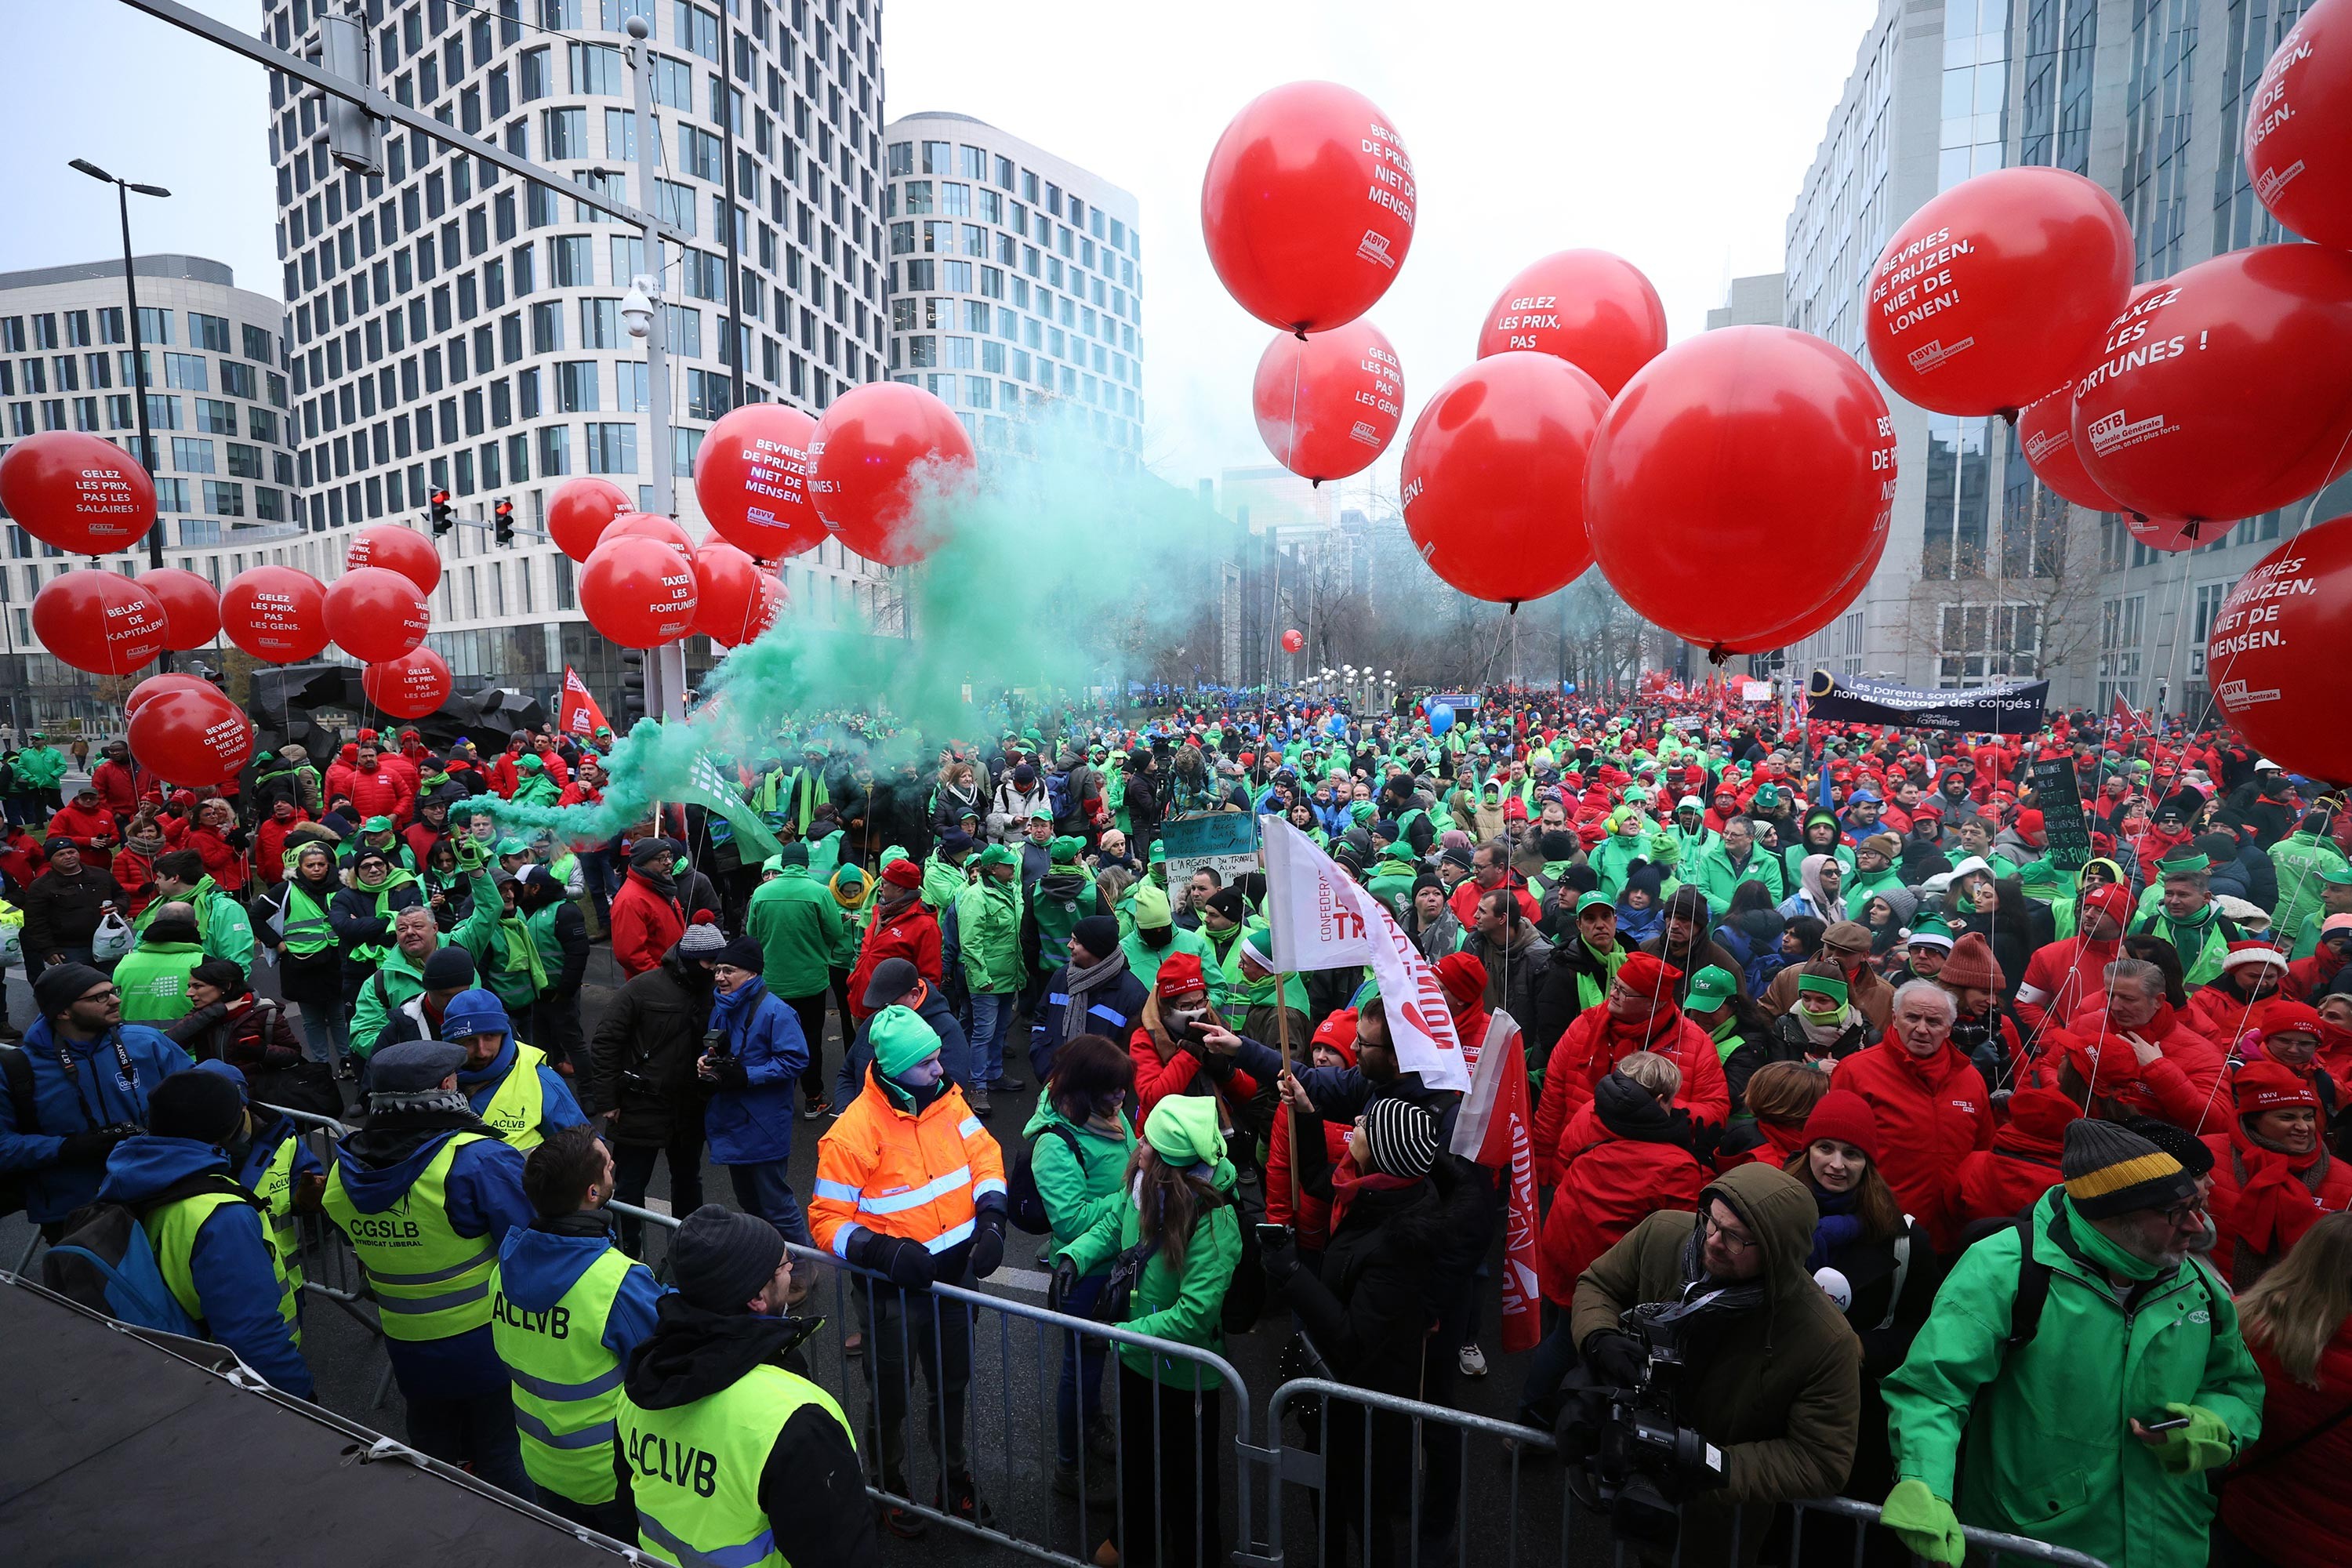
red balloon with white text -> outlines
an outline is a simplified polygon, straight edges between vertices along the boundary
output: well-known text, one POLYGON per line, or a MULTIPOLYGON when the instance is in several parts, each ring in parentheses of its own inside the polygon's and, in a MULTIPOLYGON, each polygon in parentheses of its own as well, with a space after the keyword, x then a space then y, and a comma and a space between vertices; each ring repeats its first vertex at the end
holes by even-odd
POLYGON ((2335 786, 2352 784, 2352 726, 2340 721, 2352 711, 2352 516, 2339 516, 2309 528, 2277 546, 2239 579, 2212 620, 2207 652, 2207 680, 2225 720, 2254 748, 2292 773, 2306 773, 2335 786))
POLYGON ((446 661, 430 647, 418 647, 391 660, 368 664, 362 672, 362 690, 368 702, 394 719, 415 720, 434 712, 448 699, 455 681, 446 661))
POLYGON ((1252 404, 1259 433, 1276 459, 1294 473, 1318 482, 1355 475, 1376 460, 1392 440, 1400 424, 1404 391, 1401 367, 1392 344, 1369 320, 1360 320, 1303 340, 1286 333, 1277 334, 1263 353, 1254 381, 1252 404))
POLYGON ((850 550, 870 561, 898 567, 924 558, 940 542, 953 498, 971 482, 977 462, 970 437, 951 408, 931 394, 911 384, 882 381, 855 387, 833 402, 818 423, 809 479, 810 495, 824 523, 850 550))
POLYGON ((694 567, 670 545, 656 538, 625 536, 608 540, 593 552, 580 575, 580 603, 592 626, 623 647, 650 649, 683 637, 693 627, 698 597, 694 567))
POLYGON ((583 563, 601 541, 606 528, 619 516, 635 509, 635 500, 610 480, 592 476, 572 479, 557 488, 549 499, 546 521, 549 536, 563 552, 576 562, 583 563))
POLYGON ((1285 651, 1293 654, 1300 653, 1305 646, 1305 638, 1301 631, 1296 628, 1285 630, 1281 637, 1281 646, 1285 651))
POLYGON ((396 524, 384 524, 362 530, 352 538, 346 551, 345 568, 376 567, 393 570, 410 579, 424 593, 430 595, 439 584, 443 566, 432 541, 411 529, 396 524))
POLYGON ((164 692, 142 704, 127 720, 128 743, 135 762, 170 784, 194 787, 216 784, 234 779, 253 755, 256 733, 252 721, 218 691, 183 689, 164 692))
POLYGON ((28 534, 68 553, 92 556, 131 549, 146 536, 157 512, 152 477, 128 452, 92 434, 53 429, 22 437, 0 456, 0 505, 28 534))
POLYGON ((2317 0, 2279 43, 2252 92, 2244 116, 2243 158, 2257 198, 2289 230, 2316 243, 2338 249, 2352 248, 2352 0, 2317 0))
POLYGON ((312 658, 325 648, 331 637, 325 621, 325 589, 314 577, 292 568, 267 564, 250 568, 231 580, 220 596, 223 630, 236 647, 255 658, 269 663, 287 664, 312 658))
POLYGON ((694 566, 698 595, 694 627, 721 647, 732 647, 752 641, 772 626, 783 605, 783 591, 773 568, 761 565, 748 553, 726 541, 709 541, 697 552, 694 566))
POLYGON ((806 414, 781 404, 751 403, 731 411, 714 424, 697 450, 693 479, 696 495, 714 533, 759 560, 782 560, 815 547, 824 537, 824 528, 809 500, 806 485, 816 421, 806 414))
POLYGON ((165 647, 172 651, 190 651, 215 643, 220 633, 219 595, 208 580, 195 573, 174 568, 152 568, 142 574, 138 581, 163 607, 167 627, 165 647))
POLYGON ((346 573, 327 588, 324 607, 325 621, 331 639, 347 653, 367 665, 396 659, 422 644, 430 625, 425 595, 410 577, 386 567, 362 567, 346 573))
POLYGON ((168 645, 168 626, 163 603, 141 583, 103 569, 84 569, 63 574, 42 585, 32 603, 30 618, 34 635, 49 653, 72 668, 104 676, 123 676, 152 661, 168 645))
POLYGON ((1604 250, 1580 248, 1559 251, 1534 262, 1508 281, 1489 309, 1476 345, 1479 358, 1518 349, 1551 353, 1584 370, 1612 398, 1637 370, 1667 346, 1667 324, 1662 300, 1645 276, 1630 263, 1604 250))

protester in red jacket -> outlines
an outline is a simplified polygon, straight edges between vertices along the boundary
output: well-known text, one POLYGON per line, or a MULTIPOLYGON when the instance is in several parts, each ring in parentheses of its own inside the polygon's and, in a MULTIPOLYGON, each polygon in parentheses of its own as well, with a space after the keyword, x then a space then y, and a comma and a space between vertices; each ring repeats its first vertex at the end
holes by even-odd
POLYGON ((373 743, 361 743, 352 750, 353 761, 347 766, 340 762, 330 768, 325 789, 330 800, 340 795, 350 799, 355 816, 363 820, 375 816, 390 816, 396 825, 407 822, 415 808, 415 783, 404 781, 401 773, 384 766, 381 754, 373 743))
POLYGON ((119 840, 120 828, 115 813, 100 804, 100 792, 91 784, 82 786, 68 803, 51 816, 47 829, 47 838, 69 840, 83 849, 86 858, 112 848, 119 840))
POLYGON ((2105 966, 2120 955, 2121 941, 2132 910, 2129 893, 2120 886, 2107 884, 2085 889, 2080 897, 2077 936, 2037 948, 2028 963, 2012 1006, 2015 1018, 2027 1034, 2039 1034, 2047 1025, 2064 1029, 2074 1013, 2104 991, 2105 966))
MULTIPOLYGON (((1320 1254, 1328 1244, 1329 1202, 1299 1186, 1294 1208, 1291 1173, 1291 1113, 1283 1110, 1274 1119, 1265 1178, 1265 1223, 1291 1225, 1303 1253, 1320 1254)), ((1331 1013, 1315 1031, 1310 1047, 1310 1067, 1355 1068, 1356 1010, 1349 1008, 1331 1013)), ((1350 1127, 1345 1121, 1324 1121, 1323 1127, 1327 1160, 1335 1167, 1346 1154, 1350 1127)))
POLYGON ((115 853, 110 869, 116 881, 126 892, 128 901, 125 913, 135 920, 155 898, 152 875, 152 861, 167 851, 151 806, 133 816, 126 826, 123 847, 115 853))
POLYGON ((1767 1163, 1779 1170, 1809 1145, 1803 1131, 1807 1118, 1830 1089, 1829 1074, 1823 1065, 1793 1060, 1765 1062, 1748 1077, 1741 1097, 1748 1115, 1732 1121, 1718 1144, 1713 1160, 1718 1172, 1727 1172, 1743 1163, 1767 1163))
POLYGON ((2123 959, 2114 963, 2105 994, 2077 1012, 2070 1029, 2045 1033, 2041 1050, 2014 1080, 2014 1086, 2078 1089, 2107 1103, 2105 1113, 2156 1117, 2197 1133, 2214 1126, 2226 1055, 2218 1046, 2189 1029, 2164 999, 2162 971, 2145 960, 2123 959))
POLYGON ((1545 1080, 1537 1115, 1537 1145, 1555 1144, 1576 1111, 1591 1100, 1595 1085, 1625 1057, 1642 1049, 1671 1058, 1683 1074, 1676 1103, 1690 1111, 1693 1121, 1719 1128, 1729 1118, 1730 1098, 1714 1041, 1684 1015, 1674 1000, 1680 972, 1649 953, 1630 954, 1612 981, 1604 1001, 1580 1013, 1562 1034, 1547 1060, 1545 1080))
POLYGON ((312 821, 309 814, 294 803, 291 797, 280 795, 273 800, 271 815, 259 823, 253 832, 254 869, 257 879, 267 886, 281 882, 287 874, 284 858, 287 839, 291 831, 312 821))
MULTIPOLYGON (((2265 1383, 2260 1442, 2242 1451, 2221 1490, 2220 1521, 2239 1542, 2253 1542, 2263 1561, 2281 1568, 2340 1568, 2352 1554, 2352 1490, 2341 1479, 2352 1471, 2352 1422, 2343 1415, 2352 1402, 2352 1318, 2340 1318, 2342 1281, 2352 1275, 2352 1219, 2331 1215, 2318 1218, 2285 1259, 2238 1301, 2242 1336, 2265 1383)), ((2217 1538, 2215 1562, 2245 1562, 2217 1538)))
POLYGON ((520 784, 519 760, 530 740, 528 731, 517 731, 512 733, 504 751, 488 763, 483 772, 491 789, 502 798, 510 799, 520 784))
POLYGON ((942 984, 942 940, 936 916, 919 899, 922 878, 921 863, 904 857, 885 867, 880 873, 872 914, 846 991, 853 1022, 860 1022, 874 1010, 864 1005, 865 987, 876 966, 890 956, 908 958, 929 985, 942 984))
POLYGON ((1681 1086, 1681 1073, 1671 1059, 1649 1051, 1629 1055, 1597 1083, 1591 1100, 1581 1107, 1556 1142, 1537 1142, 1537 1182, 1558 1188, 1541 1231, 1541 1292, 1547 1300, 1562 1307, 1571 1304, 1579 1278, 1591 1264, 1650 1214, 1664 1211, 1694 1212, 1708 1175, 1688 1148, 1691 1128, 1688 1113, 1670 1108, 1681 1086))
POLYGON ((92 771, 91 781, 105 806, 115 814, 119 821, 125 821, 137 810, 142 782, 133 767, 126 742, 115 741, 107 743, 103 750, 104 760, 92 771))
POLYGON ((1257 1092, 1257 1079, 1237 1065, 1232 1056, 1213 1051, 1201 1037, 1202 1028, 1225 1026, 1208 999, 1207 982, 1198 955, 1177 952, 1164 961, 1129 1041, 1129 1054, 1136 1066, 1139 1120, 1146 1119, 1162 1099, 1178 1094, 1207 1094, 1219 1100, 1223 1109, 1223 1121, 1230 1125, 1257 1092))
POLYGON ((1991 1148, 1969 1153, 1958 1163, 1953 1219, 1959 1227, 1982 1220, 2009 1217, 2021 1212, 2062 1179, 2061 1167, 2064 1126, 2082 1116, 2081 1107, 2063 1092, 2051 1088, 2029 1088, 2016 1090, 2006 1102, 2007 1121, 1996 1129, 1991 1148))
POLYGON ((1524 878, 1509 868, 1507 853, 1482 844, 1472 851, 1472 875, 1456 883, 1448 898, 1450 905, 1465 931, 1475 930, 1478 898, 1486 891, 1504 886, 1512 889, 1528 921, 1537 922, 1542 919, 1541 907, 1527 889, 1524 878))
POLYGON ((205 872, 224 892, 241 894, 248 879, 246 855, 250 838, 227 801, 218 796, 210 796, 199 807, 195 821, 187 833, 182 847, 197 852, 205 872))
POLYGON ((650 838, 640 841, 630 853, 628 873, 611 902, 610 929, 614 957, 626 978, 653 970, 681 936, 688 921, 673 879, 677 852, 667 840, 650 838))
POLYGON ((2284 1256, 2323 1214, 2352 1208, 2352 1166, 2336 1159, 2326 1148, 2320 1121, 2320 1101, 2312 1083, 2281 1062, 2263 1060, 2242 1067, 2232 1079, 2233 1112, 2227 1131, 2207 1134, 2203 1141, 2215 1155, 2214 1184, 2209 1208, 2219 1236, 2211 1254, 2214 1266, 2236 1291, 2245 1289, 2284 1256))
POLYGON ((1879 1130, 1880 1173, 1906 1211, 1927 1228, 1938 1252, 1950 1253, 1958 1232, 1953 1202, 1958 1168, 1969 1151, 1991 1148, 1994 1123, 1988 1089, 1974 1065, 1948 1038, 1958 1010, 1953 997, 1932 983, 1914 981, 1900 987, 1887 1034, 1880 1042, 1840 1061, 1832 1074, 1832 1087, 1859 1094, 1870 1103, 1879 1130))

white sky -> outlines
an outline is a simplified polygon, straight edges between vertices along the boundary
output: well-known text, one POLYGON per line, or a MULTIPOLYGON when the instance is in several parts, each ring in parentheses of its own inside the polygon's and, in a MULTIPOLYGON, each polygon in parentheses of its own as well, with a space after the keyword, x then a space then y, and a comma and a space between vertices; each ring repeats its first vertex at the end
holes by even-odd
MULTIPOLYGON (((1285 80, 1319 77, 1349 83, 1383 108, 1414 159, 1421 205, 1412 252, 1394 286, 1370 314, 1400 351, 1407 388, 1405 426, 1374 474, 1391 488, 1405 429, 1431 394, 1471 360, 1481 313, 1513 272, 1543 253, 1577 245, 1615 250, 1643 269, 1662 293, 1675 339, 1698 331, 1731 277, 1780 268, 1784 220, 1873 16, 1876 0, 1481 0, 1444 9, 1394 0, 885 0, 882 31, 889 111, 950 110, 972 114, 1106 176, 1139 198, 1145 268, 1147 458, 1175 483, 1268 460, 1249 413, 1250 375, 1271 332, 1230 302, 1208 266, 1197 223, 1200 180, 1216 134, 1249 98, 1285 80)), ((0 226, 0 270, 109 258, 120 252, 111 191, 64 167, 74 156, 176 193, 169 202, 133 198, 134 238, 141 252, 184 250, 230 263, 243 287, 277 293, 261 70, 112 0, 53 0, 10 7, 11 89, 0 101, 0 143, 16 151, 0 185, 12 221, 0 226)), ((252 0, 194 0, 201 7, 249 30, 260 15, 252 0)))

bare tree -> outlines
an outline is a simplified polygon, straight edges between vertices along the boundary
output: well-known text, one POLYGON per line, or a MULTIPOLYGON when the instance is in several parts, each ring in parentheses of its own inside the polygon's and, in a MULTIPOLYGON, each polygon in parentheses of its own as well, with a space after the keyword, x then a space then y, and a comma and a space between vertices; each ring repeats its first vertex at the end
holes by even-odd
POLYGON ((2008 510, 1991 544, 1942 543, 1929 552, 1927 576, 1916 585, 1903 628, 1909 650, 1935 661, 1943 677, 1969 682, 2045 678, 2074 664, 2098 636, 2096 554, 2100 514, 2072 505, 2037 483, 2024 505, 2008 510))

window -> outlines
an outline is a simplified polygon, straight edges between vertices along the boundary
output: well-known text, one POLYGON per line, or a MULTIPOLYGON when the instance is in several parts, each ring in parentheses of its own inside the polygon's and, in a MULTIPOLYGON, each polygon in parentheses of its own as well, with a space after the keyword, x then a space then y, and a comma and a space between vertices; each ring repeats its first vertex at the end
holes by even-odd
POLYGON ((569 454, 568 427, 562 426, 542 426, 538 432, 540 469, 542 476, 551 478, 567 475, 572 471, 569 454))
POLYGON ((543 47, 525 51, 520 57, 520 99, 526 102, 549 96, 552 89, 550 79, 550 48, 543 47))
POLYGON ((2129 706, 2140 705, 2139 682, 2144 654, 2140 644, 2144 628, 2145 595, 2133 595, 2102 601, 2097 707, 2104 713, 2119 695, 2129 706))
POLYGON ((578 159, 592 156, 586 139, 586 110, 583 108, 551 108, 542 112, 545 155, 553 160, 578 159))
POLYGON ((952 161, 953 150, 951 142, 927 141, 922 143, 922 172, 926 174, 950 174, 954 172, 952 161))
POLYGON ((597 362, 561 362, 555 368, 559 413, 595 412, 599 409, 597 362))
POLYGON ((634 160, 636 156, 636 145, 634 110, 608 109, 604 112, 604 126, 606 155, 616 160, 634 160))
POLYGON ((235 478, 258 479, 264 477, 262 457, 258 447, 242 443, 229 442, 226 446, 227 472, 235 478))
POLYGON ((203 484, 204 510, 216 515, 226 516, 243 516, 245 512, 245 488, 241 483, 206 479, 203 484))
POLYGON ((933 183, 927 180, 912 180, 905 183, 902 188, 903 211, 909 216, 919 216, 933 212, 933 183))
POLYGON ((715 421, 728 412, 731 403, 731 383, 729 374, 690 368, 687 374, 688 400, 687 416, 695 419, 715 421))
POLYGON ((653 97, 656 103, 689 113, 693 111, 693 68, 681 62, 656 55, 653 63, 653 97))
POLYGON ((590 237, 585 236, 562 236, 551 238, 548 243, 551 283, 557 287, 585 287, 593 285, 590 237))
POLYGON ((674 37, 679 45, 709 60, 716 61, 719 58, 717 16, 682 0, 676 0, 674 37))
POLYGON ((561 351, 563 347, 563 321, 561 303, 556 301, 538 301, 530 307, 531 338, 531 352, 536 354, 561 351))
POLYGON ((201 355, 186 353, 164 353, 163 358, 166 387, 195 391, 209 390, 207 363, 201 355))
MULTIPOLYGON (((251 364, 236 361, 224 360, 219 364, 222 392, 250 400, 258 400, 258 380, 257 373, 251 364)), ((93 364, 102 366, 104 362, 93 356, 93 364)))
POLYGON ((672 354, 698 358, 702 354, 701 311, 692 307, 665 304, 663 308, 667 347, 672 354))
POLYGON ((591 474, 633 474, 636 472, 636 426, 625 423, 592 423, 584 426, 588 468, 591 474))
POLYGON ((189 314, 190 332, 190 346, 225 353, 231 351, 229 322, 224 318, 191 310, 189 314))
POLYGON ((200 437, 174 437, 172 440, 172 467, 184 472, 209 474, 215 471, 214 442, 200 437))
POLYGON ((618 300, 612 299, 584 299, 580 301, 581 347, 587 349, 614 349, 621 346, 622 333, 619 321, 618 300))
POLYGON ((724 183, 723 144, 719 135, 682 122, 677 128, 679 166, 689 175, 716 184, 724 183))
POLYGON ((646 363, 625 360, 615 363, 615 411, 623 413, 643 413, 649 407, 648 377, 649 368, 646 363))
MULTIPOLYGON (((625 96, 626 82, 621 53, 617 47, 600 44, 572 42, 567 44, 572 93, 586 96, 625 96)), ((537 96, 526 91, 526 98, 537 96)))
POLYGON ((236 435, 237 430, 236 413, 235 405, 220 400, 198 396, 194 401, 195 408, 194 429, 212 434, 236 435))

